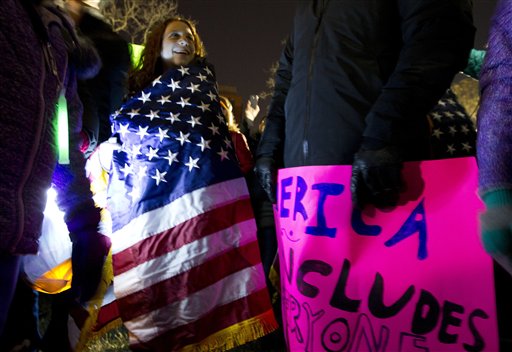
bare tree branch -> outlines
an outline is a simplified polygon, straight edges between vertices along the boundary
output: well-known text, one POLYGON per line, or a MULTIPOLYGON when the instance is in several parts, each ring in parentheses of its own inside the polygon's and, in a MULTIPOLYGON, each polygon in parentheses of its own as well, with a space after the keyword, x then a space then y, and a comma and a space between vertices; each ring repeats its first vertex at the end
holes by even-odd
POLYGON ((99 5, 101 13, 116 32, 121 32, 127 36, 132 43, 141 44, 144 42, 145 35, 150 25, 156 21, 162 20, 176 14, 178 6, 176 0, 102 0, 99 5))

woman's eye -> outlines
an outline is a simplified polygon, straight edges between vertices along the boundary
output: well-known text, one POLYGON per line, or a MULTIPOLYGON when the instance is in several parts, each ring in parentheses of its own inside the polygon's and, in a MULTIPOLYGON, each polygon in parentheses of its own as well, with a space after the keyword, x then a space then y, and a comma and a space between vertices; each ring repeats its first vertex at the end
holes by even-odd
POLYGON ((178 38, 179 36, 179 34, 177 33, 170 33, 169 36, 171 38, 178 38))

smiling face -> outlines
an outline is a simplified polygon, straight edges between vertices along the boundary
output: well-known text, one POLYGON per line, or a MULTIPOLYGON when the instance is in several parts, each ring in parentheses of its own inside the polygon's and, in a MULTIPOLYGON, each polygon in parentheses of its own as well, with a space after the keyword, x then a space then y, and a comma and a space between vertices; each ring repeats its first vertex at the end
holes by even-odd
POLYGON ((194 36, 190 27, 185 22, 177 21, 173 21, 166 26, 162 40, 161 59, 165 69, 172 67, 176 67, 189 64, 193 60, 196 50, 194 40, 194 36))

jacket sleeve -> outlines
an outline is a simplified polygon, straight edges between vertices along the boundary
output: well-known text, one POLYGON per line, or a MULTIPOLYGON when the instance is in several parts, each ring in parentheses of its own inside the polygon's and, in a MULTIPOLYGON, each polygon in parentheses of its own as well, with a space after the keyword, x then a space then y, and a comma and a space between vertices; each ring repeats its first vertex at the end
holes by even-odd
POLYGON ((498 189, 512 189, 512 163, 510 157, 512 153, 512 20, 512 1, 506 0, 499 3, 491 23, 488 44, 488 49, 480 76, 480 85, 481 91, 480 108, 478 112, 477 156, 479 171, 479 190, 481 194, 498 189))
POLYGON ((466 66, 469 53, 473 45, 475 29, 472 23, 472 10, 468 0, 425 0, 419 1, 397 0, 401 20, 402 46, 396 67, 384 86, 380 94, 366 118, 367 126, 363 135, 392 144, 393 126, 398 124, 402 121, 413 118, 422 119, 440 98, 449 86, 455 74, 466 66))
POLYGON ((277 161, 279 167, 282 162, 285 131, 285 112, 284 106, 292 78, 293 50, 293 37, 290 35, 283 50, 279 61, 279 65, 275 77, 275 85, 273 94, 265 124, 265 129, 259 143, 255 158, 266 157, 270 157, 277 161))

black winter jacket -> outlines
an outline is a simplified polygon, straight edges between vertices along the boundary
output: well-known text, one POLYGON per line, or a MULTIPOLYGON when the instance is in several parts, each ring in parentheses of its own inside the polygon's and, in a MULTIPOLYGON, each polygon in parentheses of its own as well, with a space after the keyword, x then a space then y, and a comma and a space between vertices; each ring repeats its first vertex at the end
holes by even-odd
POLYGON ((467 0, 319 0, 301 2, 295 16, 293 29, 281 56, 276 77, 276 84, 267 119, 266 128, 258 149, 257 157, 272 157, 277 160, 284 158, 284 167, 308 165, 350 164, 363 140, 386 145, 396 145, 401 149, 406 160, 418 160, 426 158, 428 153, 428 132, 427 113, 447 89, 456 72, 464 68, 474 39, 471 8, 467 0))

